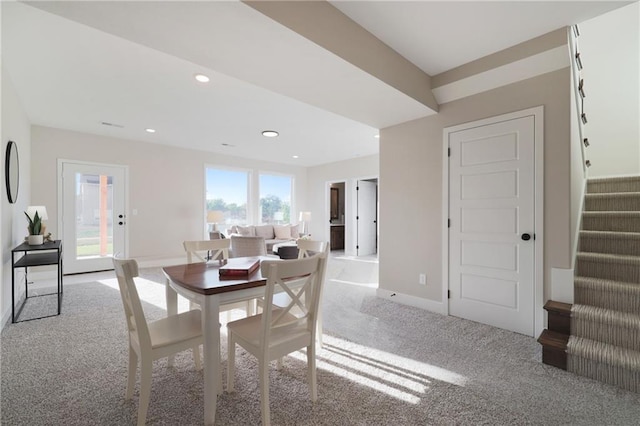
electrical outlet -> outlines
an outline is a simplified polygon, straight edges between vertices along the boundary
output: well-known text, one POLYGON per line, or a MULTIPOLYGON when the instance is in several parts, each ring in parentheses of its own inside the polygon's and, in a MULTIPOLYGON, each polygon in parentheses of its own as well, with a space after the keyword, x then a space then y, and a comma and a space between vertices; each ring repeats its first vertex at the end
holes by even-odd
POLYGON ((419 284, 424 285, 426 285, 426 274, 424 273, 420 273, 419 276, 419 284))

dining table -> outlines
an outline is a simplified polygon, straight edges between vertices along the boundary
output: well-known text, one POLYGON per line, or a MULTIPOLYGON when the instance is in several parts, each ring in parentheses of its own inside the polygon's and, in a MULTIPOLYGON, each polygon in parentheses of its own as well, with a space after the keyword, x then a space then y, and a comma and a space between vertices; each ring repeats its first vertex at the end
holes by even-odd
MULTIPOLYGON (((264 295, 264 288, 267 280, 262 276, 261 267, 246 277, 235 279, 220 279, 219 268, 227 262, 245 262, 248 258, 232 258, 227 261, 213 260, 206 262, 176 265, 162 268, 164 274, 166 278, 166 299, 168 316, 178 314, 177 298, 178 294, 200 305, 202 315, 204 370, 204 424, 213 425, 215 420, 217 397, 223 391, 222 387, 220 357, 220 333, 219 308, 221 304, 231 303, 250 300, 264 295)), ((270 257, 258 257, 259 260, 274 260, 270 257)), ((173 363, 173 358, 169 358, 169 365, 173 363)))

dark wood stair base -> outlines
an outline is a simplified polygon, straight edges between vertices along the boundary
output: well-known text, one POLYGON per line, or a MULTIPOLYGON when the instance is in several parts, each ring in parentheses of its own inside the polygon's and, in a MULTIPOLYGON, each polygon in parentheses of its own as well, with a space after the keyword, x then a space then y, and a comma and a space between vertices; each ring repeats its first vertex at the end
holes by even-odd
POLYGON ((570 335, 548 330, 544 330, 537 340, 543 346, 542 359, 543 364, 544 363, 567 371, 567 352, 566 352, 569 336, 570 335))
POLYGON ((571 312, 571 304, 549 300, 545 303, 544 308, 548 314, 548 330, 568 335, 570 334, 571 312))

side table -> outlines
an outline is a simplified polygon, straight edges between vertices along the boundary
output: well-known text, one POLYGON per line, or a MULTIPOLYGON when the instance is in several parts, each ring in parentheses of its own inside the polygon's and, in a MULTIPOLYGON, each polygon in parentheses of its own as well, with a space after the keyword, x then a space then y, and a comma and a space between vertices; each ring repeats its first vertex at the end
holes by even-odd
POLYGON ((41 245, 30 245, 25 242, 16 247, 12 251, 12 322, 15 323, 27 301, 30 297, 36 297, 53 295, 57 295, 57 313, 28 319, 28 320, 44 318, 61 314, 61 310, 63 290, 62 245, 61 239, 49 242, 46 242, 41 245), (28 289, 27 268, 46 265, 57 265, 57 292, 33 296, 29 296, 28 289), (25 297, 16 310, 15 298, 16 296, 15 268, 24 268, 25 297), (24 253, 16 262, 15 256, 19 253, 24 253))

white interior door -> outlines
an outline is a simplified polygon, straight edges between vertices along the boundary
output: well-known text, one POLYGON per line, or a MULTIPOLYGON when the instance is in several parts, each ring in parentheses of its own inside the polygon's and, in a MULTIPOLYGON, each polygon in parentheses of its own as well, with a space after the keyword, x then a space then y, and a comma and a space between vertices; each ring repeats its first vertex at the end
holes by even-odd
POLYGON ((356 247, 358 256, 363 256, 377 253, 377 183, 370 181, 365 181, 361 180, 357 182, 357 242, 356 247))
POLYGON ((127 168, 119 166, 79 163, 63 161, 61 165, 62 210, 59 214, 64 247, 64 273, 79 273, 113 269, 112 258, 114 253, 125 256, 126 217, 125 210, 127 168))
POLYGON ((527 116, 449 133, 450 156, 449 163, 449 215, 450 219, 449 240, 449 314, 532 336, 534 332, 535 237, 534 148, 534 116, 527 116))

